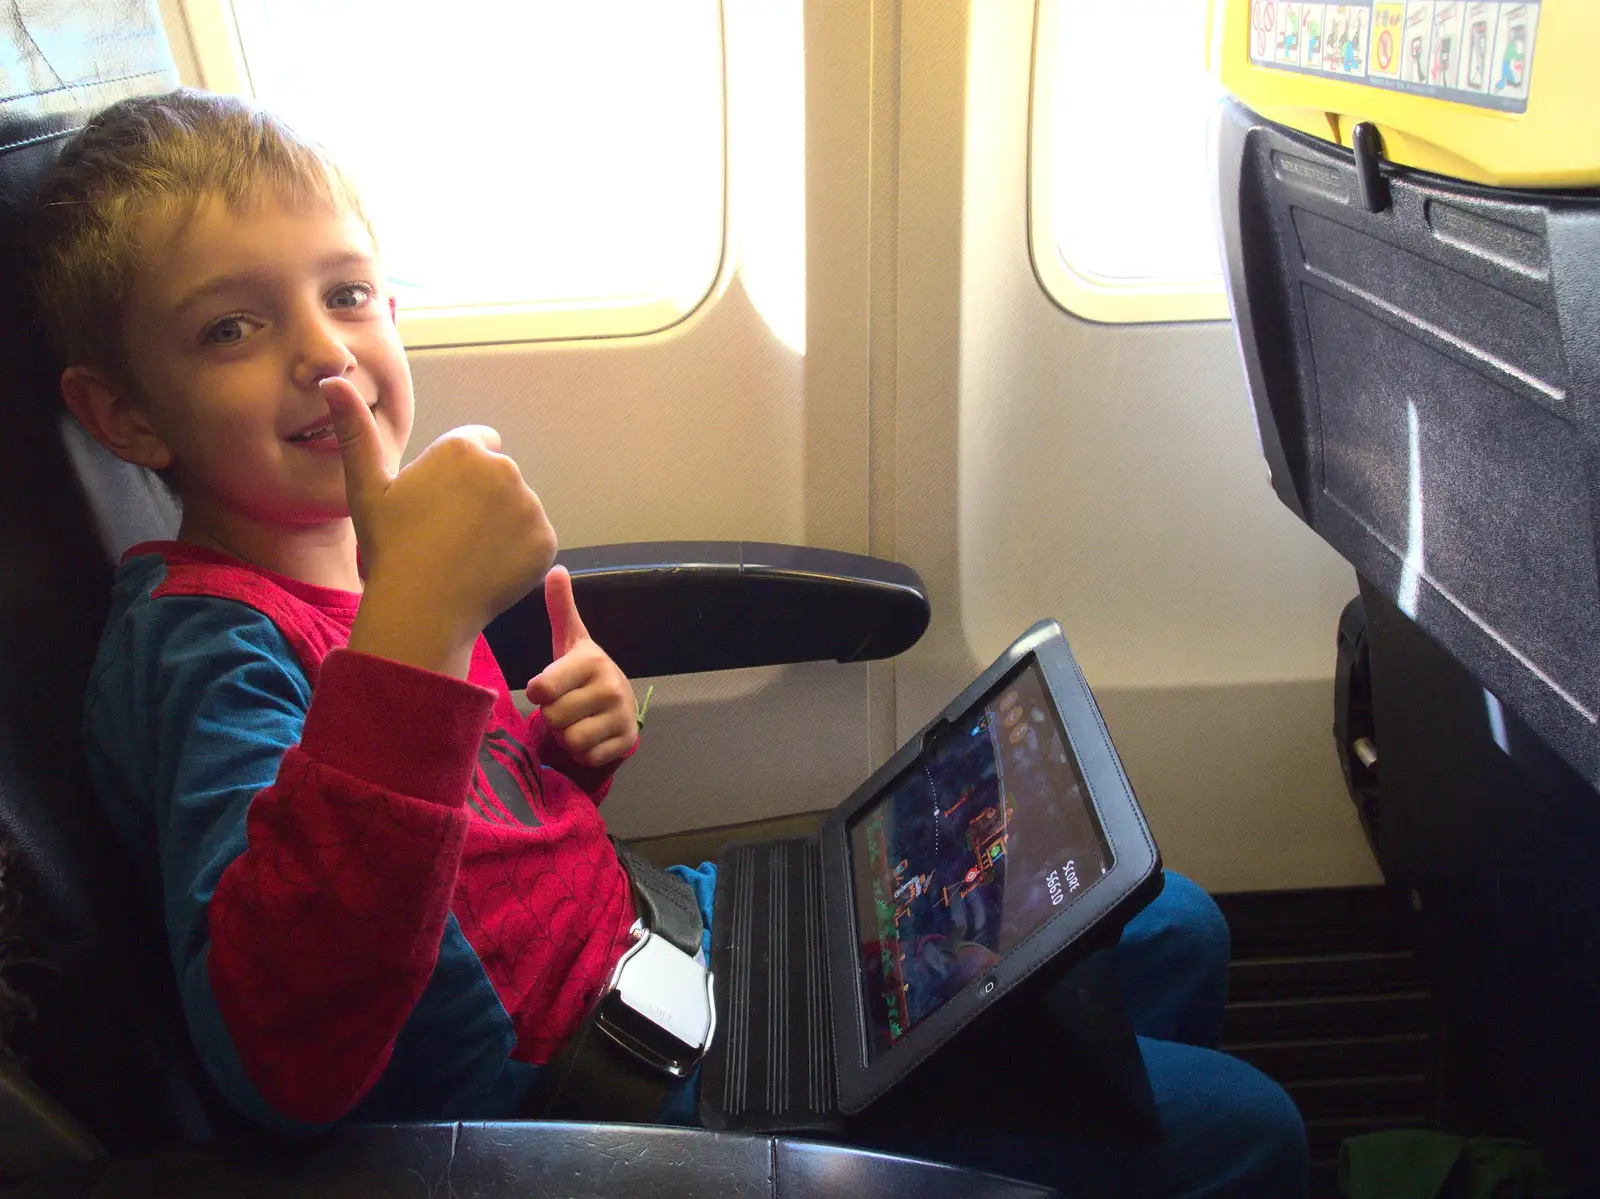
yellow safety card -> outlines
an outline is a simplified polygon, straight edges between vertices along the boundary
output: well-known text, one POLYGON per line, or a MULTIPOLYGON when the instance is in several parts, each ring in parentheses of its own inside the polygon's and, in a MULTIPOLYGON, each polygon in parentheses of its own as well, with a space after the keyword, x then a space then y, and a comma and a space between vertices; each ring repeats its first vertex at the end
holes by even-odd
POLYGON ((1527 111, 1540 3, 1499 3, 1492 0, 1372 0, 1353 4, 1303 3, 1296 0, 1250 0, 1249 57, 1255 65, 1361 83, 1369 86, 1517 113, 1527 111))

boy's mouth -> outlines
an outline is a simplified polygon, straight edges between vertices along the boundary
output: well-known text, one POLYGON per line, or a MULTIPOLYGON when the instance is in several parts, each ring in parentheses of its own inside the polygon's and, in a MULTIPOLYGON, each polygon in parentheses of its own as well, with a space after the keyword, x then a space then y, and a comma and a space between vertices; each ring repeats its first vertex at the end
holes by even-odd
MULTIPOLYGON (((305 426, 284 438, 287 442, 298 444, 319 443, 332 443, 337 439, 330 419, 325 418, 317 422, 305 426)), ((371 404, 368 409, 375 411, 377 404, 371 404)))

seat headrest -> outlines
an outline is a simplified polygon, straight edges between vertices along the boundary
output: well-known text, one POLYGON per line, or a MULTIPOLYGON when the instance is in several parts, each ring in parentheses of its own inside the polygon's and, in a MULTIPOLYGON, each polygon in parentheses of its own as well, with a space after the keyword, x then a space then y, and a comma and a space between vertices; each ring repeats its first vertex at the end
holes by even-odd
POLYGON ((10 1031, 11 1044, 32 1079, 115 1151, 204 1136, 211 1125, 204 1090, 182 1022, 162 934, 153 917, 139 913, 132 876, 88 787, 79 734, 83 688, 107 604, 114 555, 135 540, 169 534, 175 512, 160 486, 91 443, 65 418, 50 361, 22 281, 29 212, 40 182, 66 138, 100 108, 123 97, 178 87, 155 0, 17 0, 0 25, 0 277, 0 836, 12 849, 12 863, 0 882, 20 908, 15 947, 0 970, 34 1010, 10 1031))

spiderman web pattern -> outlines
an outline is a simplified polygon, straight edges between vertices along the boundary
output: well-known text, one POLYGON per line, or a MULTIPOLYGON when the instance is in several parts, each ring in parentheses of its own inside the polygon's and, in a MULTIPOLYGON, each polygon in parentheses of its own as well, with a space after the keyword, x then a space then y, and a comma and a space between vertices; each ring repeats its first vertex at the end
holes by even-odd
MULTIPOLYGON (((248 851, 224 870, 208 912, 212 989, 242 1062, 264 1099, 288 1116, 316 1124, 341 1117, 377 1081, 389 1061, 395 1038, 432 976, 448 915, 453 912, 514 1025, 516 1059, 540 1064, 552 1057, 585 1016, 620 953, 635 915, 628 884, 595 805, 607 786, 589 792, 538 757, 544 726, 517 713, 493 654, 480 638, 470 679, 497 692, 465 806, 454 809, 384 790, 289 749, 276 782, 252 800, 247 817, 248 851), (315 1013, 316 1035, 306 1033, 306 1013, 315 1013)), ((326 654, 348 642, 349 615, 325 612, 244 568, 173 565, 158 593, 237 599, 273 619, 313 684, 326 654)))

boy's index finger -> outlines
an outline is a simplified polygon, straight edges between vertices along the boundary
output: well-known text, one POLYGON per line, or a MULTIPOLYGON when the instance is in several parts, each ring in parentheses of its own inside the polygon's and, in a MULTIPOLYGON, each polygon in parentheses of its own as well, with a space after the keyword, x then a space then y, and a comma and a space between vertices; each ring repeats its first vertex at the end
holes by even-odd
POLYGON ((385 464, 377 425, 364 399, 350 380, 335 376, 319 380, 320 389, 328 405, 345 470, 347 494, 351 502, 352 513, 370 497, 383 491, 392 480, 385 464))

